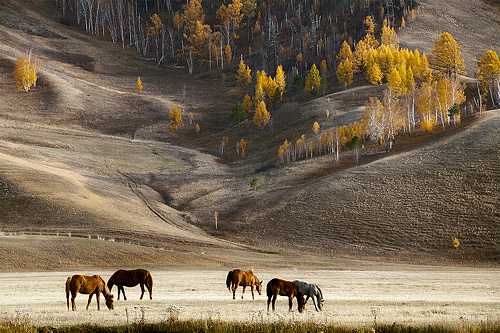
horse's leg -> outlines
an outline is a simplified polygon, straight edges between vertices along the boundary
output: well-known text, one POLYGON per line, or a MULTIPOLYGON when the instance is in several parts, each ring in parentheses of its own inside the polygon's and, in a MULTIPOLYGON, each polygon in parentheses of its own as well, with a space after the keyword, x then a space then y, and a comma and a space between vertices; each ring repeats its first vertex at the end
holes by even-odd
POLYGON ((90 293, 89 296, 87 305, 86 309, 88 310, 89 309, 89 305, 90 305, 92 299, 93 293, 90 293))
POLYGON ((119 292, 121 289, 123 296, 124 300, 126 301, 127 299, 125 294, 123 285, 119 286, 119 292))
POLYGON ((99 312, 100 309, 100 294, 102 294, 98 291, 97 291, 96 296, 97 304, 97 308, 99 312))
POLYGON ((293 303, 292 305, 293 296, 294 295, 290 296, 289 297, 289 311, 292 311, 292 307, 293 303))
POLYGON ((75 311, 76 309, 76 303, 75 299, 77 294, 77 292, 71 292, 71 299, 72 307, 72 311, 75 311))
POLYGON ((273 294, 272 303, 272 309, 274 313, 275 310, 275 303, 277 298, 277 294, 275 294, 274 296, 273 294))
POLYGON ((149 294, 151 300, 152 298, 152 286, 149 286, 149 284, 145 286, 147 287, 149 294))
MULTIPOLYGON (((320 312, 319 311, 315 300, 316 297, 314 295, 312 296, 311 297, 311 298, 315 307, 316 311, 320 312)), ((319 304, 319 301, 318 302, 319 304)))
POLYGON ((233 284, 232 288, 233 294, 233 299, 235 299, 235 293, 239 285, 239 283, 235 283, 237 284, 233 284))
POLYGON ((244 295, 246 289, 246 285, 244 285, 243 288, 243 290, 241 298, 243 299, 243 295, 244 295))
POLYGON ((145 292, 144 285, 143 283, 140 283, 141 293, 140 300, 144 299, 143 298, 144 292, 145 292))
POLYGON ((254 286, 252 283, 251 288, 252 298, 254 301, 254 286))
POLYGON ((269 313, 269 307, 271 300, 271 296, 268 296, 267 305, 267 310, 269 313))

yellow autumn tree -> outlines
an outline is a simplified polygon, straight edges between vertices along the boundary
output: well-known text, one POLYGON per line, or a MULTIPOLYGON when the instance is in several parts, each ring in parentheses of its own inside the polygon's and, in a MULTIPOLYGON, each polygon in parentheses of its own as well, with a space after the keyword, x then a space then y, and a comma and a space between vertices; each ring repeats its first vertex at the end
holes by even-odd
POLYGON ((434 111, 437 108, 436 103, 436 99, 434 93, 435 90, 434 83, 428 82, 423 82, 418 89, 417 94, 418 97, 416 101, 417 103, 417 109, 421 116, 420 126, 422 130, 427 131, 431 131, 437 123, 437 120, 434 111))
POLYGON ((14 78, 16 82, 17 87, 24 90, 28 93, 32 86, 36 86, 36 82, 38 78, 37 73, 41 67, 39 59, 36 55, 32 55, 29 51, 28 54, 22 56, 16 60, 15 65, 15 69, 13 73, 14 78))
POLYGON ((182 124, 182 119, 181 112, 178 108, 174 106, 170 112, 169 114, 170 120, 170 130, 173 131, 179 129, 182 124))
POLYGON ((266 105, 264 101, 261 101, 256 108, 253 119, 254 123, 261 129, 268 125, 271 116, 269 112, 267 110, 266 105))
POLYGON ((247 114, 250 113, 252 105, 253 105, 251 97, 247 94, 244 97, 242 105, 244 109, 245 109, 247 114))
POLYGON ((369 53, 367 58, 367 62, 366 73, 368 81, 374 85, 380 84, 381 83, 383 78, 383 74, 381 70, 377 60, 378 56, 377 50, 376 49, 372 49, 369 53))
POLYGON ((464 60, 461 56, 461 47, 452 36, 447 31, 441 34, 439 39, 434 42, 434 47, 430 61, 431 68, 436 72, 435 77, 467 74, 464 70, 465 67, 464 60))
POLYGON ((305 88, 306 92, 307 92, 311 95, 319 92, 320 87, 321 83, 321 78, 318 70, 315 64, 313 64, 308 74, 306 81, 305 88))
POLYGON ((354 74, 353 70, 353 66, 352 62, 348 59, 347 58, 344 62, 340 63, 337 69, 337 77, 340 83, 344 85, 345 89, 347 89, 348 85, 352 84, 353 82, 353 78, 354 74))
POLYGON ((250 83, 252 79, 251 73, 251 69, 247 66, 243 60, 240 60, 240 63, 237 71, 236 78, 236 84, 240 92, 243 92, 244 88, 245 87, 250 84, 250 83))
POLYGON ((282 65, 279 65, 276 71, 276 75, 274 79, 275 82, 280 92, 281 96, 284 94, 286 86, 286 76, 283 70, 282 65))
POLYGON ((142 82, 140 77, 138 77, 137 80, 136 87, 137 91, 142 91, 143 87, 142 82))
POLYGON ((246 148, 247 144, 243 138, 238 142, 239 154, 241 158, 244 158, 245 156, 246 148))
POLYGON ((315 134, 318 134, 319 130, 320 132, 320 127, 319 123, 315 121, 313 124, 313 125, 312 129, 315 134))
POLYGON ((337 54, 336 58, 338 63, 342 63, 346 60, 348 59, 352 62, 350 63, 354 62, 354 56, 351 48, 347 41, 344 41, 342 44, 338 54, 337 54))
POLYGON ((399 49, 399 40, 396 32, 393 28, 388 25, 387 20, 385 18, 382 26, 381 39, 381 45, 390 47, 393 50, 399 49))
POLYGON ((484 97, 490 96, 491 101, 495 107, 500 100, 499 96, 500 94, 499 90, 500 88, 500 61, 498 56, 496 52, 489 50, 485 54, 477 63, 478 70, 477 73, 477 77, 484 97))

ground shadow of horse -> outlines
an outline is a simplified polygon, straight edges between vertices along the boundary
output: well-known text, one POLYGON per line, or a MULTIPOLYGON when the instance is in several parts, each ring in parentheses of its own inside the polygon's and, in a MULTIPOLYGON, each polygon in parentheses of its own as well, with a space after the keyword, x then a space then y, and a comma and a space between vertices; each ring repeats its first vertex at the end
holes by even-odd
POLYGON ((151 273, 147 270, 143 269, 137 269, 133 270, 118 270, 108 279, 107 286, 111 292, 114 285, 116 285, 118 289, 118 301, 120 298, 120 291, 121 291, 125 300, 127 300, 124 290, 124 286, 129 287, 136 287, 139 283, 141 290, 141 294, 140 298, 142 301, 145 290, 144 286, 146 286, 149 292, 150 299, 152 299, 152 295, 153 281, 151 273))
POLYGON ((245 271, 238 269, 233 270, 229 272, 226 279, 226 283, 227 287, 233 294, 233 299, 235 299, 235 293, 237 288, 241 285, 243 288, 243 290, 241 298, 243 299, 243 297, 246 287, 249 286, 251 287, 252 299, 254 299, 254 286, 255 286, 259 295, 261 295, 262 289, 262 281, 259 281, 258 279, 251 270, 245 271))
POLYGON ((289 300, 289 311, 292 311, 292 301, 295 296, 298 302, 298 311, 303 312, 305 305, 304 296, 299 290, 297 285, 293 282, 275 278, 268 282, 267 287, 267 298, 268 296, 267 305, 267 309, 269 313, 269 306, 272 299, 272 310, 275 311, 275 305, 276 299, 278 295, 283 296, 287 296, 289 300))
POLYGON ((96 295, 97 303, 97 309, 100 310, 100 294, 102 293, 105 298, 107 307, 111 310, 114 309, 114 297, 111 293, 104 281, 99 275, 88 276, 80 275, 73 275, 72 277, 68 277, 66 283, 66 290, 67 306, 69 311, 69 295, 71 292, 71 296, 72 310, 75 311, 76 309, 76 304, 75 299, 78 293, 89 294, 89 297, 86 309, 88 310, 91 301, 94 294, 96 295))

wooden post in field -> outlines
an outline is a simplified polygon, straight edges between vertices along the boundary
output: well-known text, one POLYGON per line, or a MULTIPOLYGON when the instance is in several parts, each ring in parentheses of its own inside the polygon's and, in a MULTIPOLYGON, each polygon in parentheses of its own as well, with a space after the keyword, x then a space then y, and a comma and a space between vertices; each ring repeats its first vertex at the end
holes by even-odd
POLYGON ((218 211, 216 211, 214 212, 215 224, 215 229, 218 229, 218 211))

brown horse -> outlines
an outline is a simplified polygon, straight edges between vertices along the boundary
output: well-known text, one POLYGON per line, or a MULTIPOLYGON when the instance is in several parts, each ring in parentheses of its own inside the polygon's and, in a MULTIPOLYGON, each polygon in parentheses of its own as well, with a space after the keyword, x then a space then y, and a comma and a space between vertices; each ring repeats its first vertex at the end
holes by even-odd
POLYGON ((118 292, 118 301, 120 298, 120 291, 121 291, 125 300, 127 300, 124 290, 124 286, 129 287, 134 287, 140 284, 141 292, 140 298, 142 301, 145 290, 145 284, 149 292, 150 299, 152 299, 152 295, 153 281, 151 274, 148 270, 142 269, 137 269, 135 270, 119 270, 114 273, 110 278, 107 283, 108 288, 111 292, 113 286, 117 284, 118 292))
POLYGON ((226 279, 226 283, 228 290, 232 291, 233 295, 233 299, 235 299, 235 292, 239 285, 243 286, 243 290, 241 298, 243 299, 243 295, 247 286, 251 286, 252 298, 254 300, 254 287, 255 285, 257 290, 260 296, 261 295, 262 289, 262 281, 259 281, 258 279, 251 270, 245 271, 237 269, 229 272, 226 279))
POLYGON ((102 293, 105 298, 107 307, 111 310, 114 309, 114 296, 110 292, 103 279, 98 275, 89 276, 79 275, 73 275, 72 277, 68 277, 66 283, 66 290, 67 306, 69 311, 69 295, 71 291, 71 296, 72 310, 75 311, 76 309, 76 305, 75 298, 79 292, 83 294, 89 294, 89 297, 86 309, 88 310, 91 301, 94 294, 96 295, 97 303, 97 309, 100 310, 100 294, 102 293))
POLYGON ((299 291, 298 286, 293 282, 275 278, 268 282, 267 287, 267 298, 268 296, 267 305, 267 309, 269 313, 269 307, 272 298, 272 310, 275 311, 275 302, 278 295, 283 296, 288 296, 289 300, 289 311, 292 311, 292 301, 295 296, 298 302, 298 311, 300 312, 304 311, 305 303, 303 294, 299 291))

